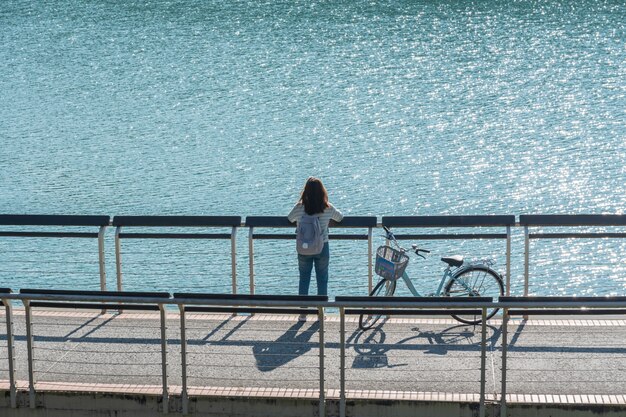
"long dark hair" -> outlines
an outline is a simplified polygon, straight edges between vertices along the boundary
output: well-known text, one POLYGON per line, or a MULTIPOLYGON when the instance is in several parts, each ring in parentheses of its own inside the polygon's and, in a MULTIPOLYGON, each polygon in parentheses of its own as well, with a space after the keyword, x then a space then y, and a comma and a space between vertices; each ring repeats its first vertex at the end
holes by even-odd
POLYGON ((325 209, 329 207, 327 192, 321 180, 314 177, 309 177, 302 192, 300 202, 304 205, 305 211, 307 214, 311 215, 324 212, 325 209))

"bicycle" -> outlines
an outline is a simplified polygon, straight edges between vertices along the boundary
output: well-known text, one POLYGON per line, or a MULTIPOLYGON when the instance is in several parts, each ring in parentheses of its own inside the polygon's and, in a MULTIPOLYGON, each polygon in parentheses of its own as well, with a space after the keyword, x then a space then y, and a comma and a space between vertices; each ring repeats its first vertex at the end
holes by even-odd
MULTIPOLYGON (((496 263, 490 259, 468 262, 461 255, 440 258, 447 264, 436 291, 427 296, 432 297, 444 296, 451 297, 476 297, 480 296, 497 298, 504 295, 504 286, 502 276, 491 267, 496 263)), ((411 293, 416 297, 422 297, 405 271, 409 261, 408 253, 412 252, 419 257, 426 259, 422 253, 430 253, 429 250, 419 248, 413 243, 411 251, 400 246, 393 233, 384 225, 387 242, 393 242, 397 249, 387 245, 380 246, 377 250, 376 254, 375 273, 383 278, 375 285, 369 296, 393 296, 399 279, 403 280, 411 293)), ((383 315, 360 314, 359 321, 359 328, 364 331, 370 329, 383 315)), ((467 324, 479 324, 482 320, 482 316, 467 316, 456 314, 450 315, 460 322, 467 324)), ((498 308, 487 309, 487 321, 498 312, 498 308)))

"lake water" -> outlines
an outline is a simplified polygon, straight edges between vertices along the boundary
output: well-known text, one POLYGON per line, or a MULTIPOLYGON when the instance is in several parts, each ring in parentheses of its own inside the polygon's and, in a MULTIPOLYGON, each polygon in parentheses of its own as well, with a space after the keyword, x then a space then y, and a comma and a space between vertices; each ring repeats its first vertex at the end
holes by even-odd
MULTIPOLYGON (((625 213, 626 201, 626 5, 622 0, 536 1, 212 1, 32 1, 3 0, 0 4, 0 213, 79 214, 287 215, 309 174, 323 178, 333 203, 347 215, 425 215, 625 213)), ((125 289, 228 291, 230 267, 228 242, 124 242, 125 289)), ((626 289, 625 239, 532 242, 532 294, 623 294, 626 289)), ((98 287, 94 241, 0 239, 0 287, 98 287)), ((257 292, 296 292, 297 283, 293 242, 260 242, 257 249, 257 292)), ((332 249, 330 294, 362 293, 367 248, 361 243, 337 242, 332 249)), ((500 271, 504 269, 503 242, 419 242, 434 251, 426 266, 429 276, 442 270, 436 256, 455 252, 497 258, 500 271)), ((512 293, 519 293, 523 268, 522 232, 514 229, 512 293)), ((239 232, 238 269, 241 291, 247 291, 247 232, 239 232)), ((111 230, 107 235, 108 285, 116 285, 111 230)))

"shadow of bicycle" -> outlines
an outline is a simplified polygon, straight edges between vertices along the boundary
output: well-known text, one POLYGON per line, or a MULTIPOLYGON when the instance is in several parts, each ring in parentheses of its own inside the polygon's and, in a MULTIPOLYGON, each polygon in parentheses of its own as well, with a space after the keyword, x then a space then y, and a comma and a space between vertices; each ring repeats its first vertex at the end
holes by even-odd
MULTIPOLYGON (((386 333, 383 329, 383 323, 369 331, 364 332, 357 330, 348 338, 347 343, 354 348, 356 355, 352 364, 352 368, 390 368, 407 366, 407 363, 396 363, 390 366, 388 355, 389 351, 404 352, 403 357, 410 352, 420 352, 424 354, 445 356, 452 352, 481 352, 481 326, 457 325, 438 331, 430 329, 421 330, 417 327, 410 328, 410 332, 415 333, 398 340, 389 341, 386 333)), ((501 328, 487 325, 487 346, 493 346, 499 341, 501 328)))

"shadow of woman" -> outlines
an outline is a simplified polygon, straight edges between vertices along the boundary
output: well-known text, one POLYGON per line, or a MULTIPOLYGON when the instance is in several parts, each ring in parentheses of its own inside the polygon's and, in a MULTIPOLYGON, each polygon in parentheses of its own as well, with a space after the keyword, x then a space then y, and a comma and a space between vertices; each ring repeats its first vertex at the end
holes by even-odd
POLYGON ((303 322, 298 322, 292 326, 283 334, 274 341, 257 343, 253 347, 253 352, 256 362, 257 369, 263 372, 269 372, 274 370, 305 354, 313 348, 318 346, 318 343, 310 341, 311 337, 318 332, 320 327, 318 322, 314 322, 308 329, 301 331, 306 324, 303 322))

